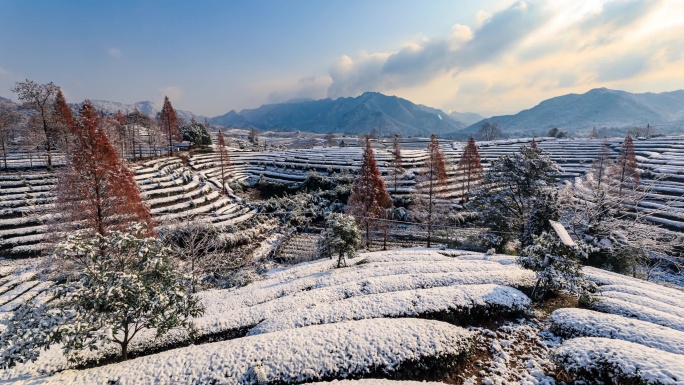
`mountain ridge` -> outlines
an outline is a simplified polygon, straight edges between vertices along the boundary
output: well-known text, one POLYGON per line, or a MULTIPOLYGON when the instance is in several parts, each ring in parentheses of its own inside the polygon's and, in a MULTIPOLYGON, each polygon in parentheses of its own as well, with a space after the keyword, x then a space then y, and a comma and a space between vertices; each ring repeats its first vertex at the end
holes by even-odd
POLYGON ((503 133, 508 136, 519 136, 542 135, 552 128, 557 128, 575 135, 588 134, 594 128, 624 132, 628 129, 636 127, 650 125, 664 133, 680 132, 684 126, 684 89, 659 93, 633 93, 605 88, 594 88, 582 94, 573 93, 546 99, 535 106, 511 115, 494 116, 472 124, 464 129, 453 133, 461 135, 475 133, 480 126, 487 122, 498 122, 503 133))
POLYGON ((400 134, 404 136, 428 136, 434 133, 439 135, 445 132, 460 130, 467 125, 452 118, 441 110, 413 103, 405 99, 376 92, 366 92, 356 97, 341 97, 333 100, 329 98, 316 100, 293 100, 283 103, 267 104, 251 109, 244 109, 239 112, 232 110, 225 114, 208 120, 214 124, 240 128, 255 128, 265 130, 304 131, 319 133, 333 132, 351 134, 361 134, 376 131, 381 135, 400 134))

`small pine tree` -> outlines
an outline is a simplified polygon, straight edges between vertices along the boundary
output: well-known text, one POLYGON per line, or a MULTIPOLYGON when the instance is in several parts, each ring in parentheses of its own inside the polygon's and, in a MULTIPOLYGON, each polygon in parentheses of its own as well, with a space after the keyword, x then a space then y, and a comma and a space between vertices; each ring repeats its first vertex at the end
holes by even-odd
POLYGON ((57 188, 57 208, 61 214, 60 223, 66 223, 66 229, 81 228, 92 234, 105 235, 111 229, 124 230, 130 222, 145 222, 151 232, 152 221, 148 206, 142 201, 137 184, 134 179, 134 172, 125 167, 101 126, 101 119, 90 101, 86 100, 83 105, 73 131, 73 151, 67 165, 59 174, 57 188))
POLYGON ((590 172, 597 183, 597 187, 600 191, 602 184, 606 178, 613 166, 610 149, 608 148, 607 144, 604 143, 598 153, 597 158, 593 161, 592 166, 590 172))
POLYGON ((543 299, 547 293, 565 291, 578 295, 584 294, 592 285, 582 277, 582 266, 581 261, 587 258, 591 248, 582 243, 572 246, 565 245, 555 233, 549 232, 544 232, 539 236, 534 235, 532 244, 524 248, 517 261, 522 267, 535 271, 537 280, 531 296, 533 300, 543 299))
POLYGON ((525 220, 521 242, 522 249, 534 243, 534 237, 539 236, 544 232, 550 232, 554 231, 551 226, 549 220, 558 221, 562 214, 563 208, 562 208, 560 195, 556 189, 552 188, 547 188, 541 192, 530 212, 525 220))
POLYGON ((19 363, 36 360, 41 350, 60 343, 70 361, 82 363, 84 358, 78 354, 88 349, 95 349, 105 341, 120 344, 122 361, 128 359, 128 347, 132 339, 143 329, 155 329, 158 338, 174 328, 185 328, 193 332, 194 326, 190 319, 201 315, 204 309, 200 301, 189 293, 183 277, 177 273, 169 262, 169 251, 159 239, 143 237, 148 231, 143 224, 135 224, 125 232, 114 231, 105 236, 98 235, 94 238, 85 238, 80 235, 72 235, 57 247, 56 256, 82 265, 82 269, 72 281, 54 287, 55 300, 35 306, 29 302, 21 305, 7 322, 5 331, 0 337, 0 367, 9 368, 19 363))
POLYGON ((463 187, 463 200, 467 201, 469 192, 471 187, 471 183, 479 179, 483 169, 482 165, 481 165, 479 152, 473 136, 471 136, 457 165, 458 174, 460 174, 463 187))
POLYGON ((231 165, 230 156, 225 143, 225 139, 221 131, 219 129, 218 136, 219 162, 221 176, 222 190, 224 194, 228 193, 226 186, 226 179, 228 175, 228 170, 231 165))
POLYGON ((549 187, 553 181, 554 174, 561 170, 552 160, 539 149, 522 146, 519 152, 509 155, 505 155, 494 161, 484 175, 482 182, 472 193, 474 199, 467 205, 470 209, 478 213, 478 223, 489 228, 497 235, 491 239, 499 240, 497 244, 486 245, 489 247, 495 247, 498 251, 502 251, 508 241, 516 239, 522 242, 525 221, 545 189, 549 187))
POLYGON ((360 232, 353 217, 349 215, 338 213, 331 213, 326 222, 326 228, 319 239, 317 247, 320 258, 333 258, 336 254, 338 258, 337 268, 346 266, 346 261, 345 257, 352 258, 355 256, 360 244, 361 240, 360 232))
POLYGON ((375 159, 369 136, 366 136, 366 146, 363 155, 363 161, 360 169, 353 183, 351 195, 348 201, 348 213, 354 217, 357 223, 361 225, 366 235, 366 247, 370 247, 370 232, 377 220, 384 217, 384 212, 391 204, 391 200, 382 178, 375 159))
POLYGON ((624 188, 634 189, 640 184, 640 175, 637 168, 638 167, 636 157, 634 143, 631 136, 627 135, 620 149, 620 154, 613 167, 614 169, 613 174, 618 186, 618 195, 621 196, 624 188))
POLYGON ((166 134, 169 148, 168 149, 168 157, 172 156, 173 152, 173 140, 177 141, 181 140, 177 115, 167 95, 165 98, 163 106, 159 116, 161 130, 166 134))
POLYGON ((433 133, 427 149, 427 157, 422 174, 418 179, 413 201, 414 203, 413 212, 417 220, 425 225, 427 229, 427 247, 431 247, 431 240, 434 226, 436 223, 440 213, 437 204, 438 200, 444 195, 444 191, 447 184, 447 178, 446 167, 443 154, 440 148, 439 142, 433 133))

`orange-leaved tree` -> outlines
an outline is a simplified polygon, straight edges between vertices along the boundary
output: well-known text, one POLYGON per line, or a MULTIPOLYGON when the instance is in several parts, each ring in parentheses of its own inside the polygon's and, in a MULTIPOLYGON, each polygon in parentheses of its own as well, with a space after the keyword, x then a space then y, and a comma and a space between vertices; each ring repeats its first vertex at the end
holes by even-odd
POLYGON ((623 187, 636 188, 640 182, 640 175, 637 168, 637 162, 634 143, 631 136, 627 135, 621 147, 619 156, 614 165, 613 175, 618 185, 618 195, 622 197, 623 187))
POLYGON ((431 247, 431 239, 434 226, 441 213, 437 208, 438 201, 444 194, 447 184, 447 176, 444 156, 440 148, 439 142, 434 134, 432 134, 427 150, 427 158, 422 173, 417 179, 416 189, 414 193, 413 204, 413 213, 415 218, 426 226, 427 230, 427 247, 431 247))
POLYGON ((352 190, 348 203, 347 211, 354 217, 357 223, 365 231, 366 237, 366 247, 370 247, 370 232, 377 220, 384 217, 386 210, 391 205, 391 201, 375 159, 369 136, 365 136, 366 143, 361 167, 353 183, 352 190))
POLYGON ((173 140, 180 141, 182 138, 180 134, 179 125, 177 115, 167 95, 165 97, 164 103, 160 115, 160 129, 166 134, 168 142, 168 153, 169 157, 172 156, 173 150, 173 140))
POLYGON ((71 130, 73 150, 66 166, 59 176, 57 190, 57 207, 61 214, 60 221, 66 224, 67 229, 81 229, 91 234, 105 235, 111 230, 124 230, 132 222, 144 222, 148 224, 148 231, 152 232, 152 221, 148 205, 142 201, 138 187, 134 179, 134 172, 125 167, 101 126, 101 118, 90 102, 86 99, 71 130))
POLYGON ((462 183, 462 187, 463 201, 468 201, 468 194, 471 187, 471 183, 480 179, 483 171, 483 168, 477 146, 473 136, 471 136, 467 144, 457 165, 457 170, 460 175, 462 183))

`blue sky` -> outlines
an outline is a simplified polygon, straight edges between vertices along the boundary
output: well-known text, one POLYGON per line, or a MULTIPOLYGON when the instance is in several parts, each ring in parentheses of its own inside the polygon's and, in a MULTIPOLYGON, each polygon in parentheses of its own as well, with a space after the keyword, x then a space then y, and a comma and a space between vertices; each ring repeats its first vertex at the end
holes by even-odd
POLYGON ((515 112, 531 106, 548 97, 603 86, 637 92, 670 90, 684 87, 684 42, 684 3, 680 1, 623 0, 605 1, 417 1, 326 1, 68 1, 0 0, 0 95, 15 99, 8 89, 17 81, 27 78, 41 82, 53 81, 62 87, 69 100, 102 99, 130 103, 146 99, 159 103, 167 93, 176 107, 212 117, 229 111, 302 97, 319 98, 357 95, 365 91, 383 92, 442 109, 485 113, 515 112))

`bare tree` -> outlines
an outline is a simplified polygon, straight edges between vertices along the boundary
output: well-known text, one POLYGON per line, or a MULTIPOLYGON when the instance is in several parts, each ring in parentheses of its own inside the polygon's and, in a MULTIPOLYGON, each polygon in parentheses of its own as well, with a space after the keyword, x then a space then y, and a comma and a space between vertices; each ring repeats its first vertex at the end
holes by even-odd
POLYGON ((497 139, 502 137, 502 132, 500 128, 500 124, 497 122, 486 122, 481 125, 476 134, 485 141, 489 141, 497 139))
POLYGON ((395 194, 397 193, 398 179, 404 172, 402 162, 400 139, 400 135, 396 133, 393 137, 393 145, 391 167, 391 174, 393 178, 393 189, 395 194))
MULTIPOLYGON (((468 200, 468 194, 471 187, 471 183, 481 178, 481 173, 484 171, 480 161, 480 156, 474 138, 471 136, 457 165, 457 170, 461 172, 461 179, 463 186, 463 199, 466 203, 468 200)), ((537 144, 533 139, 533 143, 537 144)))
POLYGON ((180 224, 160 230, 162 236, 170 246, 174 256, 180 259, 186 266, 187 270, 191 277, 191 288, 194 294, 197 290, 197 283, 201 275, 207 267, 207 262, 215 259, 215 254, 219 252, 221 247, 219 239, 216 229, 211 224, 204 221, 197 217, 188 215, 184 218, 180 224))
POLYGON ((326 143, 329 147, 333 147, 334 146, 338 143, 337 142, 335 139, 335 134, 331 132, 328 133, 324 136, 326 143))
POLYGON ((47 169, 52 170, 52 158, 51 153, 54 144, 57 140, 58 133, 53 126, 51 121, 52 113, 52 107, 59 89, 54 83, 40 84, 27 79, 25 82, 17 82, 11 91, 17 94, 19 99, 25 108, 31 109, 38 113, 39 122, 42 126, 43 136, 43 142, 47 155, 47 169))
POLYGON ((0 146, 2 150, 5 171, 8 169, 7 156, 9 142, 14 138, 16 126, 20 121, 22 117, 16 112, 7 108, 0 108, 0 146))

